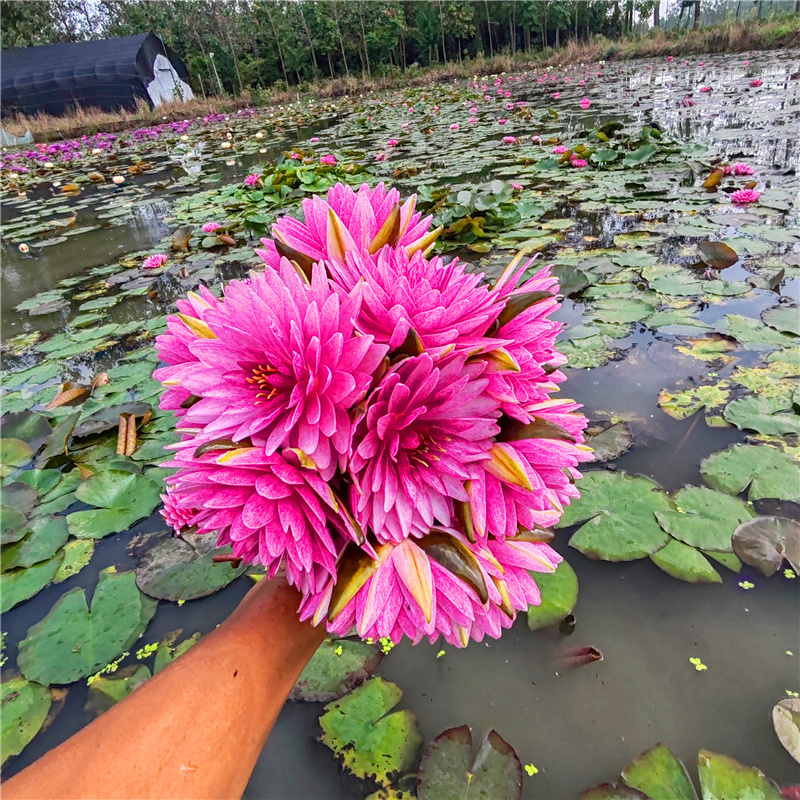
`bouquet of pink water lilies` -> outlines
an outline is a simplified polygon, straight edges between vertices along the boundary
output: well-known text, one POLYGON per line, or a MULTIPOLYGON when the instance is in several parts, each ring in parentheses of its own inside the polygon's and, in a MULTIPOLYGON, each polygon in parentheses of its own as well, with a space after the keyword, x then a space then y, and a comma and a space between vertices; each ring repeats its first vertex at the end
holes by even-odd
POLYGON ((340 185, 303 203, 304 219, 280 218, 260 253, 267 268, 226 285, 222 300, 204 288, 181 301, 156 345, 165 364, 155 374, 167 387, 160 405, 175 412, 183 439, 175 448, 164 513, 175 529, 217 534, 219 545, 231 545, 235 558, 265 567, 269 577, 281 570, 302 595, 299 616, 342 636, 355 629, 364 639, 444 639, 457 646, 503 632, 519 612, 542 601, 534 574, 554 572, 562 558, 550 547, 551 529, 577 491, 578 463, 592 457, 581 436, 586 423, 574 401, 550 397, 565 377, 554 341, 561 325, 548 318, 557 307, 558 282, 546 267, 526 280, 521 253, 494 282, 466 271, 463 263, 427 257, 439 233, 415 208, 415 196, 401 204, 398 190, 340 185))

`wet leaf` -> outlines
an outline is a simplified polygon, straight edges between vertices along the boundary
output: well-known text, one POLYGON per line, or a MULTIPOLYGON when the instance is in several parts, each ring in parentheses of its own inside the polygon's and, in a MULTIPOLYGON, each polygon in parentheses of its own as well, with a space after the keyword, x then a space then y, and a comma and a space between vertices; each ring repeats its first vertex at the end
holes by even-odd
POLYGON ((529 606, 527 613, 528 626, 531 631, 560 623, 564 617, 571 613, 577 602, 579 589, 577 575, 567 561, 563 560, 558 566, 554 573, 536 573, 534 577, 541 593, 541 603, 537 606, 533 605, 529 606))
POLYGON ((201 634, 198 632, 180 642, 176 643, 178 639, 183 632, 181 628, 177 630, 169 632, 159 643, 157 648, 153 665, 153 674, 155 675, 168 666, 192 647, 201 639, 201 634))
POLYGON ((48 419, 39 413, 28 411, 14 412, 3 415, 1 422, 3 437, 20 440, 27 443, 35 453, 38 450, 53 430, 48 419))
POLYGON ((360 641, 326 638, 316 652, 301 674, 288 699, 311 702, 326 702, 342 697, 375 672, 383 657, 382 652, 374 646, 360 641))
POLYGON ((67 542, 63 549, 63 559, 56 572, 53 579, 53 583, 61 583, 76 574, 89 563, 94 553, 95 543, 92 539, 77 539, 67 542))
POLYGON ((604 783, 581 792, 578 796, 578 800, 652 800, 647 795, 622 783, 604 783))
POLYGON ((53 557, 28 568, 22 568, 8 571, 3 574, 2 583, 2 592, 0 592, 0 612, 4 613, 20 603, 33 597, 53 580, 63 560, 63 551, 58 551, 53 557))
POLYGON ((634 437, 633 432, 628 424, 624 422, 611 424, 595 433, 593 425, 586 431, 587 435, 586 443, 593 451, 594 461, 598 463, 613 460, 625 453, 631 447, 634 437))
POLYGON ((763 434, 777 434, 800 433, 800 415, 793 412, 791 401, 784 397, 745 397, 733 401, 726 406, 723 413, 725 419, 739 428, 753 430, 763 434))
POLYGON ((33 459, 33 451, 27 443, 21 440, 13 438, 4 438, 0 440, 0 477, 4 478, 14 473, 20 468, 30 463, 33 459))
POLYGON ((773 447, 736 444, 727 449, 714 454, 701 462, 700 469, 706 483, 713 488, 732 494, 738 494, 748 489, 748 499, 752 501, 765 498, 773 498, 787 500, 800 500, 800 463, 773 447))
POLYGON ((656 517, 661 527, 677 539, 688 545, 708 550, 732 552, 731 538, 735 530, 741 523, 754 517, 754 513, 747 504, 735 497, 704 487, 690 487, 683 488, 673 495, 674 509, 656 512, 656 517))
POLYGON ((521 796, 523 775, 521 764, 515 750, 492 729, 482 741, 474 758, 472 736, 469 727, 465 725, 460 727, 448 729, 435 738, 425 749, 419 768, 417 793, 420 800, 450 800, 455 797, 465 800, 473 800, 477 798, 491 798, 495 800, 517 800, 521 796))
POLYGON ((186 534, 181 538, 170 536, 164 538, 143 557, 136 571, 136 582, 140 589, 151 597, 175 602, 195 599, 209 595, 224 587, 244 572, 245 566, 235 568, 229 563, 217 563, 212 560, 214 555, 231 552, 229 548, 216 550, 216 533, 206 534, 186 534))
POLYGON ((626 784, 641 791, 653 800, 698 800, 684 764, 666 747, 659 743, 632 761, 622 772, 621 777, 626 784))
POLYGON ((720 361, 724 364, 732 361, 732 357, 726 354, 736 349, 737 343, 729 337, 715 333, 696 338, 686 337, 682 339, 686 344, 677 346, 677 350, 696 359, 707 362, 720 361))
POLYGON ((149 668, 141 663, 124 667, 118 670, 111 676, 99 675, 94 678, 89 685, 85 710, 96 715, 102 714, 114 705, 127 697, 137 688, 148 680, 151 676, 149 668))
POLYGON ((733 534, 732 545, 735 553, 741 561, 756 568, 768 577, 777 572, 785 556, 796 571, 800 571, 800 523, 786 518, 774 516, 765 516, 753 519, 740 525, 733 534))
POLYGON ((654 564, 672 577, 691 583, 722 583, 721 577, 700 551, 677 540, 673 539, 663 548, 650 556, 654 564))
POLYGON ((26 536, 14 544, 5 545, 2 549, 1 563, 3 572, 20 567, 30 567, 38 563, 49 559, 67 542, 68 534, 66 519, 62 516, 41 515, 35 518, 28 524, 26 536))
POLYGON ((414 714, 407 710, 392 711, 402 697, 402 690, 396 685, 376 676, 371 678, 348 694, 327 704, 319 721, 323 732, 320 740, 339 757, 345 768, 361 779, 371 778, 381 785, 390 785, 392 777, 407 772, 413 763, 422 742, 414 714))
POLYGON ((188 244, 193 232, 192 226, 188 225, 179 227, 175 230, 172 236, 172 249, 178 251, 188 251, 188 244))
POLYGON ((698 243, 698 248, 702 255, 703 259, 707 264, 716 269, 724 269, 733 265, 740 259, 737 253, 729 246, 723 242, 719 241, 706 241, 698 243))
POLYGON ((160 502, 161 485, 142 475, 118 470, 106 470, 91 477, 78 487, 76 494, 78 500, 98 508, 91 510, 73 512, 67 516, 70 533, 77 538, 101 538, 115 532, 126 530, 137 521, 150 515, 160 502))
POLYGON ((790 333, 800 337, 800 308, 797 306, 774 306, 763 311, 761 315, 762 321, 775 330, 785 333, 790 333))
POLYGON ((24 514, 10 506, 4 505, 0 507, 0 542, 4 545, 18 541, 25 535, 26 530, 27 518, 24 514))
POLYGON ((698 756, 698 768, 703 800, 727 800, 727 798, 751 798, 761 800, 784 800, 777 785, 756 768, 747 766, 728 756, 718 754, 702 749, 698 756))
POLYGON ((19 755, 40 730, 48 715, 51 705, 51 694, 47 688, 36 683, 30 682, 20 676, 4 682, 0 686, 0 706, 2 710, 0 728, 0 741, 2 745, 2 762, 13 756, 19 755))
POLYGON ((69 683, 92 674, 112 661, 135 642, 144 631, 156 608, 156 602, 142 594, 137 587, 134 572, 118 573, 112 568, 102 571, 89 608, 84 589, 76 587, 63 595, 43 620, 29 628, 26 637, 19 645, 18 664, 25 677, 46 685, 69 683))
POLYGON ((71 436, 73 430, 81 414, 81 411, 76 411, 60 420, 55 426, 46 441, 44 450, 37 457, 35 463, 37 468, 41 468, 45 466, 50 459, 65 454, 67 449, 67 444, 71 436))
POLYGON ((665 546, 670 537, 657 523, 655 512, 669 510, 669 500, 656 484, 646 478, 631 476, 623 472, 592 471, 585 474, 581 484, 581 497, 565 509, 565 513, 557 527, 561 528, 585 522, 571 537, 570 544, 589 558, 612 561, 628 561, 648 556, 665 546))
POLYGON ((800 701, 796 698, 787 698, 778 702, 772 709, 772 721, 777 737, 786 750, 796 761, 800 762, 800 701))

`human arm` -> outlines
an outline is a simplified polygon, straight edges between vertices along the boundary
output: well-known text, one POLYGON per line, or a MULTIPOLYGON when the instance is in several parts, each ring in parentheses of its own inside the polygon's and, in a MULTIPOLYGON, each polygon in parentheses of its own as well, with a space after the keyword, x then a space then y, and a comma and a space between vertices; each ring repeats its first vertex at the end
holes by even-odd
POLYGON ((275 721, 298 676, 324 638, 325 630, 297 620, 298 593, 282 580, 261 580, 247 595, 231 617, 172 664, 96 720, 2 785, 4 798, 217 798, 240 797, 275 721))

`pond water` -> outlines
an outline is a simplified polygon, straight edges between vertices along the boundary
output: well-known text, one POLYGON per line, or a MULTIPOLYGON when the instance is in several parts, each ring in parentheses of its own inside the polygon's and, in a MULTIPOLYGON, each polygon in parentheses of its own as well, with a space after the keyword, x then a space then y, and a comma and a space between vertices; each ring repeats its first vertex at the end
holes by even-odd
MULTIPOLYGON (((561 337, 572 364, 563 392, 581 403, 592 421, 627 423, 633 436, 631 448, 611 462, 588 466, 652 478, 667 492, 704 484, 701 461, 736 444, 758 445, 797 459, 799 430, 784 420, 797 416, 798 330, 761 323, 761 313, 775 306, 796 314, 800 283, 800 239, 797 170, 800 160, 800 51, 563 67, 462 83, 290 107, 201 124, 11 177, 4 173, 2 250, 3 411, 43 410, 65 379, 85 381, 106 370, 112 380, 86 403, 157 402, 142 376, 153 369, 152 338, 179 296, 202 281, 213 286, 259 265, 251 250, 282 205, 273 197, 254 199, 240 190, 243 177, 293 149, 314 165, 321 154, 335 153, 342 179, 392 182, 449 226, 438 248, 493 276, 523 244, 554 265, 569 295, 555 317, 568 325, 561 337), (624 154, 599 144, 585 169, 553 164, 552 147, 586 142, 586 132, 620 121, 631 143, 624 154), (715 164, 752 164, 761 198, 756 205, 734 206, 725 192, 751 178, 724 176, 717 193, 702 187, 715 164), (726 403, 751 396, 772 405, 758 417, 781 412, 785 425, 725 422, 726 403), (170 251, 171 233, 181 225, 194 226, 191 249, 149 274, 140 268, 143 255, 170 251), (700 264, 697 242, 723 239, 737 252, 733 266, 716 269, 700 264), (235 247, 203 246, 199 224, 217 219, 233 232, 235 247), (468 217, 479 227, 453 225, 468 217), (639 130, 658 132, 640 141, 639 130)), ((568 544, 572 529, 559 530, 553 544, 574 566, 580 587, 574 634, 563 636, 551 628, 530 633, 523 617, 498 641, 473 642, 466 649, 402 642, 383 659, 377 674, 398 684, 426 742, 448 727, 469 724, 477 740, 494 727, 538 773, 524 781, 523 797, 568 798, 597 783, 613 780, 632 758, 660 740, 672 748, 696 777, 696 753, 703 747, 757 766, 781 785, 800 782, 800 769, 773 733, 769 712, 777 701, 800 689, 800 580, 717 566, 721 584, 693 584, 670 577, 648 558, 620 563, 590 560, 568 544), (604 660, 579 667, 564 666, 568 650, 591 645, 601 650, 604 660), (689 658, 700 658, 708 669, 697 671, 689 658)), ((284 709, 246 790, 249 798, 362 798, 371 787, 342 772, 334 755, 318 741, 321 704, 289 703, 284 709)), ((18 645, 69 588, 83 587, 91 597, 101 569, 131 570, 166 527, 157 511, 125 531, 99 538, 88 566, 3 613, 3 681, 17 677, 18 645)), ((175 631, 208 633, 229 614, 252 583, 243 575, 214 594, 182 604, 161 600, 150 624, 121 666, 137 665, 133 650, 175 631)), ((2 771, 13 775, 93 719, 86 678, 63 686, 52 721, 2 771)), ((755 501, 755 511, 797 517, 799 492, 781 490, 755 501)), ((135 463, 155 480, 165 426, 144 434, 150 452, 135 463)), ((76 448, 83 465, 114 455, 97 437, 76 448)), ((63 513, 92 507, 77 501, 63 513)), ((74 410, 60 407, 54 421, 74 410)))

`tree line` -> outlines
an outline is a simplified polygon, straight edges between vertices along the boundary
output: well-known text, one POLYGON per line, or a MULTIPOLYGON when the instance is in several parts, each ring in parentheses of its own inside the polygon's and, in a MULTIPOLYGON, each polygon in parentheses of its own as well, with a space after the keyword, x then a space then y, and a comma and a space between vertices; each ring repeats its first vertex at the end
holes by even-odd
MULTIPOLYGON (((185 60, 196 89, 207 94, 265 88, 282 83, 289 87, 324 78, 358 75, 376 76, 403 72, 438 63, 458 62, 478 56, 510 55, 564 45, 568 40, 584 40, 600 34, 613 39, 661 23, 661 0, 226 0, 24 0, 1 0, 0 11, 2 48, 115 37, 154 31, 185 60)), ((673 18, 693 7, 695 24, 699 21, 699 0, 669 0, 668 9, 673 18)), ((703 6, 721 7, 721 0, 704 0, 703 6)))

